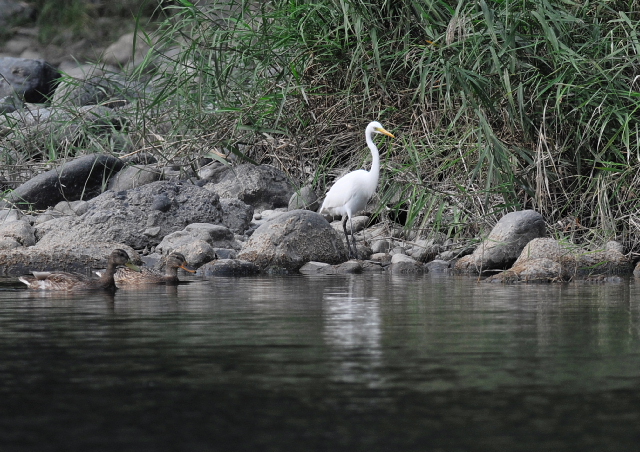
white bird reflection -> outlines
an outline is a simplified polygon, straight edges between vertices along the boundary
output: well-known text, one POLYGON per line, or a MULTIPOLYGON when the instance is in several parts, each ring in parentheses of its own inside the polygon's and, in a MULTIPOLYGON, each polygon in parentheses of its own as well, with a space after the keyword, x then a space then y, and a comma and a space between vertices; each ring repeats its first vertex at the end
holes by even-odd
POLYGON ((329 289, 323 296, 323 314, 324 322, 323 337, 329 353, 335 380, 342 382, 366 384, 371 387, 379 386, 382 382, 382 377, 379 372, 382 365, 381 330, 381 320, 379 299, 367 293, 367 282, 365 278, 351 278, 342 290, 329 289))

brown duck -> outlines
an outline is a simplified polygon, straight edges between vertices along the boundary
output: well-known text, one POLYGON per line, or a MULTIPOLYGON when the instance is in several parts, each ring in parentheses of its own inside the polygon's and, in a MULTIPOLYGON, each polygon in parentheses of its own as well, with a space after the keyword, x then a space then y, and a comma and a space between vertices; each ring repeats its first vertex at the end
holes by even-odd
MULTIPOLYGON (((146 267, 142 267, 140 272, 132 271, 126 268, 118 268, 114 276, 115 283, 119 286, 128 285, 163 284, 176 284, 179 282, 178 275, 178 269, 182 269, 188 272, 195 273, 195 270, 189 268, 184 255, 178 252, 173 252, 166 258, 165 265, 165 272, 164 274, 154 269, 146 267)), ((102 276, 102 273, 97 274, 102 276)))
POLYGON ((107 260, 107 268, 98 279, 92 279, 80 274, 64 272, 33 272, 33 276, 22 276, 18 279, 25 284, 31 289, 40 290, 73 291, 92 290, 114 290, 116 287, 114 279, 114 275, 119 267, 125 266, 134 271, 140 272, 140 269, 132 263, 126 251, 119 249, 115 249, 110 255, 107 260))

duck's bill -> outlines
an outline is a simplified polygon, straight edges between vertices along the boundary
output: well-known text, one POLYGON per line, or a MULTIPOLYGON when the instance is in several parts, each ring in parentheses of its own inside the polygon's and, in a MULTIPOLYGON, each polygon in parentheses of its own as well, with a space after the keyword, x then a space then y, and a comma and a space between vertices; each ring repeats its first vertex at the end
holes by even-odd
POLYGON ((186 263, 184 264, 183 264, 178 268, 180 268, 186 271, 191 273, 195 273, 196 271, 196 270, 189 268, 186 263))
POLYGON ((137 272, 141 272, 141 269, 136 265, 130 262, 128 262, 124 265, 128 268, 132 270, 137 272))

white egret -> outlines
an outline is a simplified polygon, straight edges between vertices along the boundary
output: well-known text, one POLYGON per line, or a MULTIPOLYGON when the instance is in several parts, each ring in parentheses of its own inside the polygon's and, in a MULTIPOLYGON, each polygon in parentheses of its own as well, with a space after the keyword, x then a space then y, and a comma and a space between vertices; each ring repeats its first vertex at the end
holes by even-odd
POLYGON ((365 138, 372 155, 372 163, 370 172, 362 169, 351 172, 336 181, 327 194, 319 212, 323 214, 342 216, 342 223, 349 251, 349 256, 358 259, 356 244, 351 217, 363 209, 376 190, 379 176, 379 152, 373 141, 373 133, 383 134, 395 138, 393 134, 384 129, 379 122, 375 121, 368 124, 365 130, 365 138), (353 244, 353 255, 346 227, 346 220, 349 219, 353 244))

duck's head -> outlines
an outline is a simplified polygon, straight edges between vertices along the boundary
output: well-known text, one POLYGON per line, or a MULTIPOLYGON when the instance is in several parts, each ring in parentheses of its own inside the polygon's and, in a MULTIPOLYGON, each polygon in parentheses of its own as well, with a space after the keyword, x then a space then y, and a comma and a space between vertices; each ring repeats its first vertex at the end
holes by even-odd
POLYGON ((117 267, 121 266, 125 266, 135 271, 140 272, 140 268, 131 262, 130 258, 126 251, 119 249, 115 249, 111 254, 109 258, 109 262, 113 263, 117 267))
POLYGON ((187 266, 188 265, 184 256, 184 255, 178 252, 172 252, 167 258, 166 263, 167 267, 180 268, 188 272, 194 273, 197 271, 192 269, 187 266))

